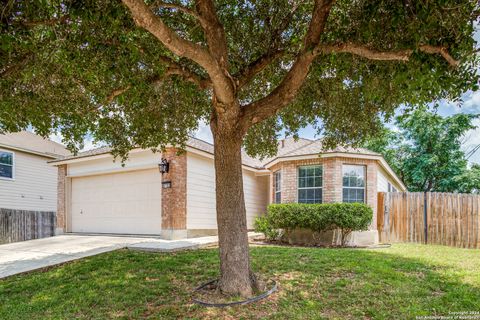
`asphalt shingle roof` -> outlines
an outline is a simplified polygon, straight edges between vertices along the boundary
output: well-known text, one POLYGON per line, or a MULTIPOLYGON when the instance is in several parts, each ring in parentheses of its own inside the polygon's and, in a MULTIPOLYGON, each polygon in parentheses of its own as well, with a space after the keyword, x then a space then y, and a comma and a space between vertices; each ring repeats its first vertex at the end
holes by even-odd
MULTIPOLYGON (((355 149, 353 148, 339 147, 332 150, 323 150, 321 139, 317 140, 312 140, 301 138, 295 141, 296 140, 291 137, 281 140, 278 142, 278 152, 276 156, 261 160, 256 158, 251 157, 242 149, 242 161, 244 165, 255 168, 262 169, 269 163, 278 158, 299 156, 304 155, 310 155, 324 153, 341 152, 355 154, 380 155, 379 154, 366 149, 360 148, 355 149)), ((192 137, 190 137, 187 142, 187 146, 192 148, 212 154, 214 153, 214 145, 205 141, 192 137)), ((109 153, 112 149, 108 147, 102 147, 79 153, 75 156, 68 156, 56 161, 61 161, 92 156, 109 153)))

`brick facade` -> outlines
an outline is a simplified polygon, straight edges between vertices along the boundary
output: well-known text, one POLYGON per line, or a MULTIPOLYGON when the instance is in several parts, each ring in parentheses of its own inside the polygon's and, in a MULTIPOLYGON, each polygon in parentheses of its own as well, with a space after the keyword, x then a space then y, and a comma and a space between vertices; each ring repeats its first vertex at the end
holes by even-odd
POLYGON ((186 198, 187 176, 187 158, 185 153, 178 155, 176 149, 170 148, 165 151, 162 155, 169 163, 169 172, 162 175, 162 182, 171 181, 171 188, 162 188, 162 230, 186 230, 186 198))
MULTIPOLYGON (((323 166, 323 188, 322 190, 323 196, 322 203, 342 202, 343 179, 342 166, 350 164, 355 165, 364 165, 366 168, 366 203, 370 205, 374 212, 372 223, 370 229, 376 229, 377 195, 377 172, 379 164, 376 160, 354 158, 342 157, 329 157, 327 158, 320 158, 300 160, 283 161, 276 164, 269 169, 272 173, 280 170, 282 175, 281 196, 281 203, 288 203, 297 202, 298 195, 297 186, 297 174, 299 166, 319 164, 323 166)), ((271 199, 275 199, 274 194, 274 180, 272 176, 271 180, 271 199)))
POLYGON ((57 216, 56 223, 56 232, 61 233, 66 231, 66 187, 67 165, 66 164, 58 166, 57 183, 57 207, 56 218, 57 216))

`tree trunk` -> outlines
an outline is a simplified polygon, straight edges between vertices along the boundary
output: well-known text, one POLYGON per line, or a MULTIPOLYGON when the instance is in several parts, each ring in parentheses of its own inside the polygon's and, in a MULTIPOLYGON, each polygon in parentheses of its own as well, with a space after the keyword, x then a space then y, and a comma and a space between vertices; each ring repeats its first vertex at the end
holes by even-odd
POLYGON ((235 129, 224 130, 212 125, 214 141, 214 146, 216 186, 216 204, 219 244, 220 266, 221 276, 220 274, 219 288, 225 294, 234 295, 239 294, 244 297, 252 296, 252 280, 250 270, 249 250, 243 185, 241 155, 242 135, 235 129))

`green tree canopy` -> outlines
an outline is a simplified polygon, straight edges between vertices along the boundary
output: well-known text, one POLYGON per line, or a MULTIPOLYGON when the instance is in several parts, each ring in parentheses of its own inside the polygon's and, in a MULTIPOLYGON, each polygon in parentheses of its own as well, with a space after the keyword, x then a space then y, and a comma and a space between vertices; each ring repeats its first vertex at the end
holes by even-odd
MULTIPOLYGON (((131 12, 119 1, 17 1, 9 0, 2 7, 0 114, 0 131, 17 131, 32 126, 39 133, 45 135, 58 129, 69 147, 79 146, 87 132, 110 145, 123 154, 135 145, 147 148, 153 148, 171 143, 183 145, 188 133, 195 129, 199 120, 210 121, 212 81, 207 71, 191 59, 173 53, 150 32, 136 25, 131 12)), ((473 24, 478 8, 476 1, 338 1, 333 5, 318 46, 307 49, 315 51, 315 59, 296 99, 285 101, 286 107, 267 120, 253 125, 246 137, 247 150, 253 155, 275 153, 275 138, 282 129, 293 135, 304 125, 312 124, 328 138, 341 142, 354 142, 378 129, 378 116, 390 117, 395 107, 402 103, 416 104, 443 98, 455 99, 461 92, 477 86, 476 62, 474 54, 473 24)), ((286 1, 216 1, 217 15, 224 29, 228 54, 229 75, 236 86, 235 94, 243 106, 259 100, 279 87, 301 50, 313 6, 313 1, 286 1)), ((150 1, 149 7, 176 34, 201 48, 209 47, 203 19, 192 1, 150 1)))
POLYGON ((473 124, 473 120, 479 117, 480 115, 464 114, 458 114, 447 117, 443 117, 425 108, 419 109, 396 118, 397 132, 384 127, 380 135, 365 142, 365 147, 383 154, 392 167, 400 176, 410 191, 464 192, 470 192, 480 189, 478 165, 469 170, 465 153, 462 149, 462 139, 469 130, 476 128, 473 124))

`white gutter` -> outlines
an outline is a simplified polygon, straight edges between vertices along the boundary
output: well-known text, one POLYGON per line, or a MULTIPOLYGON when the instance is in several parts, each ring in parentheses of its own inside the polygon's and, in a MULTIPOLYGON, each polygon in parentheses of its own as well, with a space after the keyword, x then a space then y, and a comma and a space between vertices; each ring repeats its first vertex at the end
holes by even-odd
MULTIPOLYGON (((59 165, 75 163, 84 162, 99 159, 108 158, 113 156, 110 152, 105 152, 100 154, 92 155, 88 155, 80 156, 75 158, 67 159, 63 160, 61 159, 50 161, 48 163, 54 166, 59 166, 59 165)), ((128 154, 141 152, 146 150, 138 148, 130 151, 128 154)))

